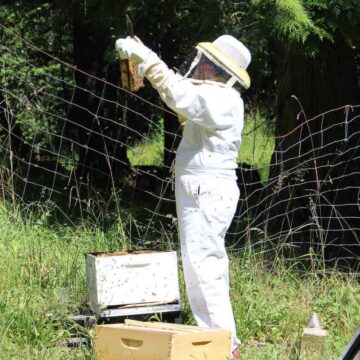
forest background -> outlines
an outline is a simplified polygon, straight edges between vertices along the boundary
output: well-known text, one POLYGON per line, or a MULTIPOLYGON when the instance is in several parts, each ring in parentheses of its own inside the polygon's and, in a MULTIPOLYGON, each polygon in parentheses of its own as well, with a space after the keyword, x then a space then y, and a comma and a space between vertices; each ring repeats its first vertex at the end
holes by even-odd
MULTIPOLYGON (((0 325, 0 351, 4 359, 91 358, 91 348, 69 349, 59 346, 62 340, 79 333, 91 339, 91 334, 68 321, 68 317, 87 304, 86 296, 83 253, 144 247, 178 249, 172 204, 155 202, 154 215, 143 216, 143 207, 154 205, 154 198, 144 196, 168 185, 170 168, 181 132, 175 116, 165 108, 148 84, 137 93, 147 103, 111 84, 119 85, 120 72, 114 46, 116 38, 127 35, 125 13, 132 19, 136 35, 171 67, 180 68, 197 42, 211 41, 224 32, 238 37, 250 48, 253 58, 249 70, 253 86, 243 94, 247 115, 244 140, 239 157, 242 192, 247 195, 228 240, 231 245, 232 293, 238 329, 243 342, 242 359, 298 359, 301 330, 313 311, 317 311, 330 334, 326 345, 327 357, 335 360, 360 323, 358 272, 359 258, 359 124, 357 120, 359 103, 360 1, 281 0, 271 1, 139 1, 92 0, 52 1, 1 1, 0 8, 0 61, 0 158, 1 224, 0 247, 3 257, 0 266, 0 308, 3 315, 0 325), (58 294, 66 291, 65 299, 58 294)), ((193 322, 186 302, 183 321, 193 322)), ((159 194, 172 200, 166 188, 159 194)))

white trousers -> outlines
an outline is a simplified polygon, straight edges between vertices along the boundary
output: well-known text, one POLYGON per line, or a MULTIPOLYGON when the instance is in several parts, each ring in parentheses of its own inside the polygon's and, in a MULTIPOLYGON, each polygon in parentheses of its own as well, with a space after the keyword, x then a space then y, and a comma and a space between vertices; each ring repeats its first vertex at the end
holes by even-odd
POLYGON ((236 335, 236 328, 229 293, 229 262, 225 247, 224 238, 234 216, 239 196, 239 189, 234 179, 201 174, 176 174, 175 189, 178 223, 184 275, 189 302, 195 319, 200 327, 222 328, 231 330, 233 339, 233 351, 240 343, 236 335))

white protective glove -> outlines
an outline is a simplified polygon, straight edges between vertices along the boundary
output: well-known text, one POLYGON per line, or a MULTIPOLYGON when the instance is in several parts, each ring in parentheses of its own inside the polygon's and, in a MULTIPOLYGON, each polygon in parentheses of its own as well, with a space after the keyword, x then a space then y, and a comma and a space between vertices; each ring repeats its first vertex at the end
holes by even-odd
POLYGON ((145 61, 146 61, 148 57, 152 51, 148 48, 136 37, 132 38, 133 37, 127 37, 125 38, 121 38, 117 40, 115 46, 118 53, 121 59, 129 59, 135 66, 139 65, 145 61))
POLYGON ((126 38, 121 38, 116 41, 115 47, 121 59, 129 59, 138 69, 140 76, 145 76, 156 90, 158 90, 162 98, 165 96, 166 80, 173 72, 169 70, 166 64, 151 50, 142 43, 138 37, 128 37, 126 38))

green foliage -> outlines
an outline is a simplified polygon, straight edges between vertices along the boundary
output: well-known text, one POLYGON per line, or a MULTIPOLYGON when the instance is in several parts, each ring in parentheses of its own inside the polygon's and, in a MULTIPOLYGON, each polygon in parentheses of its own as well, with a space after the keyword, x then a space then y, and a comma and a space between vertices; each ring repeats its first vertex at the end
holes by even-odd
MULTIPOLYGON (((258 169, 262 181, 266 183, 269 173, 269 167, 271 162, 271 158, 275 142, 272 126, 267 121, 259 112, 254 112, 246 116, 243 132, 241 146, 238 158, 238 163, 245 163, 258 169)), ((163 125, 161 121, 160 126, 150 132, 153 134, 137 142, 132 146, 128 148, 128 157, 132 166, 142 165, 161 166, 163 162, 164 144, 164 134, 162 130, 163 125)))
MULTIPOLYGON (((201 3, 189 1, 126 1, 73 0, 65 3, 61 1, 18 1, 9 1, 0 7, 0 16, 5 24, 41 48, 63 59, 71 58, 72 50, 73 20, 82 21, 99 25, 115 37, 125 35, 124 13, 129 13, 133 20, 135 31, 147 44, 157 51, 172 65, 179 66, 185 56, 197 41, 211 40, 224 32, 233 34, 243 40, 250 48, 253 54, 253 64, 250 70, 255 86, 248 94, 253 98, 255 92, 258 100, 264 102, 269 109, 274 103, 274 70, 276 62, 276 42, 284 44, 289 41, 299 43, 307 54, 316 56, 322 41, 334 41, 335 34, 339 33, 346 38, 350 46, 357 46, 359 39, 358 27, 360 10, 357 1, 351 0, 254 0, 240 3, 227 0, 218 1, 210 0, 201 3), (197 15, 206 9, 206 17, 197 15)), ((26 139, 42 146, 54 142, 54 138, 45 134, 58 133, 60 120, 47 114, 52 113, 60 116, 66 112, 53 97, 45 96, 45 92, 53 95, 60 94, 64 91, 52 76, 70 79, 70 74, 58 64, 52 63, 42 55, 29 49, 23 42, 6 33, 2 32, 0 59, 2 64, 0 76, 1 83, 10 90, 18 88, 19 98, 7 97, 7 105, 16 116, 16 121, 26 139)), ((106 57, 107 62, 115 61, 113 54, 113 41, 109 39, 108 49, 101 56, 106 57)))
POLYGON ((164 157, 164 132, 158 128, 158 129, 152 131, 152 134, 150 134, 150 137, 144 139, 136 142, 133 146, 129 147, 127 153, 128 158, 132 166, 142 165, 149 166, 162 166, 164 157))
POLYGON ((280 43, 294 42, 299 44, 305 53, 315 57, 319 49, 319 45, 324 41, 334 41, 336 33, 340 34, 351 44, 358 43, 360 35, 358 31, 360 10, 357 1, 349 0, 332 0, 328 1, 316 0, 252 0, 244 4, 235 4, 230 1, 224 1, 224 16, 225 28, 230 26, 236 32, 252 47, 255 55, 263 56, 263 43, 266 47, 273 45, 275 40, 280 43))
POLYGON ((281 36, 287 36, 291 40, 300 41, 304 43, 308 40, 307 46, 312 48, 314 43, 319 44, 319 41, 328 40, 333 41, 336 33, 339 32, 350 42, 359 39, 359 35, 356 30, 359 23, 359 16, 360 12, 359 7, 356 1, 342 0, 323 1, 319 0, 293 0, 289 1, 277 0, 276 5, 277 16, 274 21, 274 30, 281 36))
POLYGON ((291 271, 279 263, 274 266, 275 270, 271 272, 265 271, 262 265, 264 258, 253 259, 247 256, 232 258, 231 280, 233 285, 232 290, 234 309, 239 335, 243 342, 241 348, 242 359, 252 360, 285 359, 298 359, 302 329, 307 325, 313 311, 317 313, 324 328, 328 330, 329 335, 326 341, 326 359, 337 359, 348 341, 350 340, 356 329, 360 320, 360 304, 358 300, 359 286, 356 277, 343 275, 335 272, 335 271, 319 275, 311 274, 300 275, 291 271))
POLYGON ((271 159, 275 144, 275 139, 271 124, 257 111, 256 113, 245 115, 245 122, 242 137, 242 141, 238 159, 238 163, 245 163, 258 169, 262 182, 266 182, 268 178, 269 174, 271 159))
MULTIPOLYGON (((24 139, 35 146, 35 153, 39 153, 41 147, 53 148, 55 142, 54 135, 60 131, 61 125, 60 117, 65 114, 66 110, 58 101, 57 96, 62 96, 64 90, 61 84, 57 79, 65 79, 71 81, 69 71, 63 68, 61 64, 48 58, 26 44, 12 33, 1 29, 0 60, 0 83, 2 87, 2 95, 7 112, 6 120, 11 127, 15 127, 22 135, 24 139)), ((41 48, 51 52, 55 55, 58 51, 63 52, 65 49, 59 45, 58 41, 61 36, 57 23, 48 22, 54 18, 47 16, 54 11, 48 3, 40 4, 36 7, 27 6, 20 2, 15 2, 11 5, 0 5, 0 16, 8 27, 16 33, 21 35, 41 48)))
POLYGON ((276 0, 276 7, 277 15, 274 20, 274 26, 277 31, 281 34, 283 34, 291 39, 292 39, 304 42, 311 33, 316 29, 312 21, 307 12, 304 8, 301 2, 297 0, 276 0))
POLYGON ((145 166, 157 166, 161 167, 163 165, 164 157, 164 120, 162 117, 158 122, 158 124, 152 124, 149 129, 147 134, 143 134, 143 138, 134 142, 131 146, 129 143, 129 147, 127 150, 127 155, 131 165, 134 166, 142 165, 145 166))
POLYGON ((126 224, 126 216, 113 222, 112 227, 105 233, 95 228, 87 229, 83 226, 73 228, 61 226, 51 229, 48 225, 49 213, 45 211, 38 214, 29 213, 24 218, 19 211, 9 211, 5 205, 0 202, 0 226, 3 230, 0 236, 0 250, 4 255, 0 265, 0 309, 2 316, 0 323, 0 345, 1 359, 70 359, 90 359, 91 351, 85 348, 73 351, 56 344, 72 336, 89 336, 88 332, 67 320, 69 316, 77 313, 79 306, 86 305, 85 272, 84 253, 94 251, 113 251, 127 248, 129 244, 129 234, 123 231, 126 224), (60 294, 65 293, 65 298, 60 294))

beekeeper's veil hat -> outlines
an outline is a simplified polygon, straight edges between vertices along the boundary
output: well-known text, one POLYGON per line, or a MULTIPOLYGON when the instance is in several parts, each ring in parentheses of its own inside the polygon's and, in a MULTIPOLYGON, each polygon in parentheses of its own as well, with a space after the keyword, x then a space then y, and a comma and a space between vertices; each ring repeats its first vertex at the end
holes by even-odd
POLYGON ((251 61, 251 53, 245 45, 234 37, 229 35, 222 35, 213 42, 202 42, 197 44, 196 48, 198 51, 197 55, 191 65, 188 74, 194 69, 199 62, 203 54, 208 60, 209 60, 224 71, 230 76, 228 83, 231 87, 235 82, 239 82, 245 89, 249 89, 251 83, 249 75, 246 70, 251 61))

